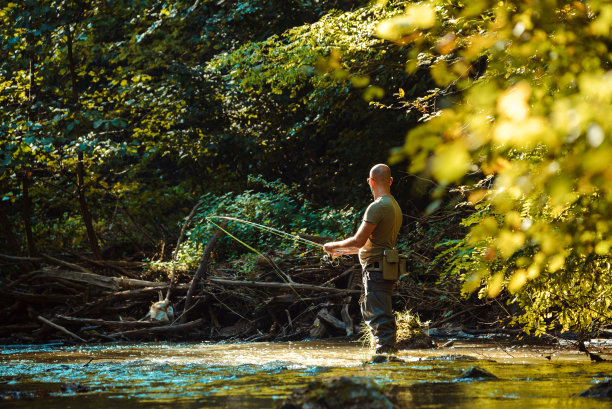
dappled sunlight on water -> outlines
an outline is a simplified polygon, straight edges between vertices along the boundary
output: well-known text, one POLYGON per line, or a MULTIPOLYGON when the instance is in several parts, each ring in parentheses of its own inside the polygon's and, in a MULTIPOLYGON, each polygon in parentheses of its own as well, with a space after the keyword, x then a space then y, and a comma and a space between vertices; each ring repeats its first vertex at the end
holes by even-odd
POLYGON ((400 402, 404 407, 431 408, 466 407, 475 408, 591 408, 606 407, 610 401, 572 397, 597 382, 612 378, 612 363, 593 364, 579 352, 545 347, 521 347, 490 343, 456 343, 454 347, 435 350, 403 351, 398 356, 404 361, 363 365, 371 356, 371 352, 356 342, 306 341, 276 343, 214 344, 135 343, 64 347, 60 346, 0 347, 0 391, 49 390, 50 396, 27 400, 6 400, 3 405, 27 408, 122 408, 126 407, 227 408, 273 408, 294 389, 305 385, 315 379, 344 375, 367 376, 382 384, 398 386, 400 402), (496 375, 500 380, 481 382, 461 382, 453 380, 471 366, 478 366, 496 375), (88 388, 86 392, 60 392, 60 384, 79 383, 88 388))

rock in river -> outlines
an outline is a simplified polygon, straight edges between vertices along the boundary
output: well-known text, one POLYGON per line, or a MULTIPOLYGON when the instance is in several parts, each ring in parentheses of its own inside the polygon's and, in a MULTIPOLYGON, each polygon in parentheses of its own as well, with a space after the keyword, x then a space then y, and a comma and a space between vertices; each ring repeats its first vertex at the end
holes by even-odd
POLYGON ((610 381, 601 382, 593 386, 578 394, 578 396, 583 397, 609 398, 612 398, 612 380, 608 380, 610 381))
POLYGON ((482 380, 494 380, 499 379, 495 375, 485 370, 475 366, 473 366, 464 372, 458 377, 453 380, 456 381, 461 381, 482 380))
POLYGON ((322 380, 317 380, 310 383, 307 387, 296 390, 280 404, 279 409, 399 409, 395 396, 379 386, 369 378, 359 377, 339 377, 322 380))

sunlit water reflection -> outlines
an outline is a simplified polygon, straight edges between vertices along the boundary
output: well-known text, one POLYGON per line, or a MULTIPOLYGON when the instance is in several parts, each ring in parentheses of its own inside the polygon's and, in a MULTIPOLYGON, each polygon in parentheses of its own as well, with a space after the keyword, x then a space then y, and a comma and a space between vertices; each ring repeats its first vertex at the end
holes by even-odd
POLYGON ((3 407, 103 409, 116 408, 204 408, 275 408, 291 391, 316 379, 345 375, 367 376, 382 384, 392 384, 398 386, 400 402, 405 408, 578 408, 582 409, 612 407, 612 400, 573 397, 579 392, 598 382, 612 378, 612 363, 592 363, 581 353, 549 347, 519 347, 497 344, 457 343, 455 347, 435 350, 401 352, 398 356, 404 361, 364 365, 372 353, 358 343, 313 341, 298 342, 234 344, 177 344, 173 343, 117 344, 90 346, 0 347, 0 391, 50 390, 49 396, 0 402, 3 407), (496 375, 500 380, 481 382, 458 382, 453 379, 474 364, 496 375), (80 383, 91 390, 79 393, 62 393, 59 388, 62 383, 80 383), (448 355, 464 355, 465 359, 448 359, 448 355))

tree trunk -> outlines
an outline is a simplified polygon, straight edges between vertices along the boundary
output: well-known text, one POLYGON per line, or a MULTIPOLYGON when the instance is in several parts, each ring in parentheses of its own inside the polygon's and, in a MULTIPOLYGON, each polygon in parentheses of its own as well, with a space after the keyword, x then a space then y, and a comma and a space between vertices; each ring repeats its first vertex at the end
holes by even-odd
MULTIPOLYGON (((82 151, 78 151, 77 174, 77 183, 78 197, 82 218, 86 228, 88 240, 94 259, 102 259, 97 237, 93 225, 93 221, 90 213, 85 195, 85 170, 83 162, 84 156, 82 151)), ((79 95, 78 95, 76 70, 73 52, 73 34, 68 24, 65 28, 67 40, 67 49, 69 68, 71 78, 72 90, 72 103, 74 113, 78 108, 78 103, 79 95)), ((75 125, 75 131, 78 135, 79 126, 75 125)))
MULTIPOLYGON (((26 170, 23 170, 22 177, 22 207, 24 222, 24 226, 26 238, 27 255, 31 257, 35 256, 36 250, 33 236, 31 218, 31 201, 29 195, 29 190, 32 173, 26 170)), ((33 104, 34 95, 35 95, 33 88, 34 84, 34 68, 36 55, 33 51, 32 54, 29 66, 29 80, 28 101, 30 104, 30 108, 28 111, 28 120, 31 122, 35 122, 33 104)), ((28 43, 31 44, 35 43, 32 36, 28 36, 28 43)), ((7 227, 7 234, 11 234, 10 227, 7 227)))
MULTIPOLYGON (((227 224, 227 220, 223 220, 209 241, 201 257, 198 268, 191 281, 191 283, 185 299, 183 313, 181 319, 181 323, 186 323, 189 309, 191 302, 191 298, 197 286, 199 281, 207 276, 208 263, 212 250, 218 238, 224 232, 223 230, 227 224)), ((167 294, 167 298, 170 293, 170 288, 167 294)))
POLYGON ((83 152, 78 152, 77 175, 77 182, 78 196, 82 217, 87 230, 87 234, 93 256, 96 260, 101 260, 102 258, 96 235, 93 226, 93 221, 89 211, 84 189, 85 172, 83 162, 83 152))
POLYGON ((19 255, 19 244, 16 237, 13 232, 12 225, 7 215, 3 205, 0 203, 0 226, 2 226, 3 236, 5 240, 4 244, 9 251, 13 255, 19 255))
POLYGON ((31 173, 26 171, 22 175, 22 184, 23 196, 22 196, 24 224, 27 242, 27 246, 28 256, 32 257, 36 254, 35 248, 31 222, 31 204, 29 196, 29 189, 30 177, 31 173))

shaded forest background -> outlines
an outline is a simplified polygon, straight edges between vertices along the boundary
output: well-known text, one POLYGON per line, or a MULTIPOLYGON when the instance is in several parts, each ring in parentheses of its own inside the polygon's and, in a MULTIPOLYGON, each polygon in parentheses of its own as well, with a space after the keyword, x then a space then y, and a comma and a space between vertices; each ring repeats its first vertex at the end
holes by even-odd
MULTIPOLYGON (((395 178, 393 192, 407 217, 399 246, 412 256, 411 266, 418 284, 442 288, 458 299, 461 295, 494 301, 510 320, 537 334, 556 329, 589 332, 608 327, 611 321, 612 287, 609 258, 610 171, 610 120, 605 113, 610 104, 610 32, 612 8, 606 1, 489 2, 319 1, 234 0, 200 1, 110 1, 28 0, 0 5, 0 245, 7 256, 33 256, 44 253, 69 258, 146 260, 163 267, 172 261, 180 233, 190 211, 198 204, 174 263, 189 272, 214 230, 205 217, 221 213, 266 223, 289 232, 340 238, 353 232, 370 197, 365 179, 372 164, 391 161, 395 178)), ((244 227, 241 235, 268 251, 288 245, 244 227)), ((234 259, 249 252, 227 238, 216 258, 234 259)), ((20 276, 23 264, 8 261, 1 266, 3 283, 20 276)))
MULTIPOLYGON (((60 251, 66 248, 109 252, 114 248, 128 248, 168 254, 178 235, 177 226, 201 195, 249 190, 248 175, 289 185, 300 184, 300 193, 318 206, 361 207, 369 198, 365 179, 370 164, 387 161, 390 148, 402 145, 406 131, 419 117, 402 111, 374 110, 343 75, 323 74, 333 49, 347 53, 343 59, 353 58, 356 71, 378 83, 425 92, 428 84, 412 80, 398 61, 402 51, 383 43, 358 27, 373 19, 373 10, 359 9, 359 2, 245 2, 156 2, 29 3, 26 9, 10 3, 4 10, 3 85, 3 133, 10 137, 2 142, 4 222, 6 245, 20 251, 60 251), (96 238, 83 236, 90 217, 96 238), (388 55, 375 48, 388 49, 388 55)), ((398 193, 407 199, 424 195, 411 192, 411 180, 399 174, 398 193)))

